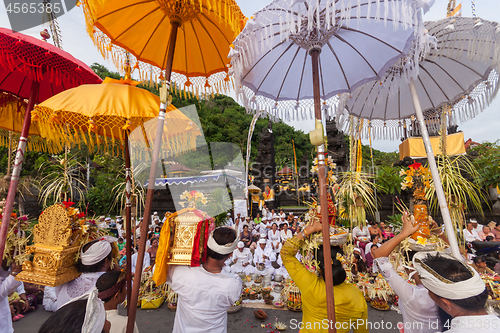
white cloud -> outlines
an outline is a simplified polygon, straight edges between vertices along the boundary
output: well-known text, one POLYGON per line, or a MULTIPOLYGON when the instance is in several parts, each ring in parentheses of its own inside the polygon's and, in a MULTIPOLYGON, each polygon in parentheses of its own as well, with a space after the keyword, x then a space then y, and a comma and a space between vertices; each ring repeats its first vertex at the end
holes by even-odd
MULTIPOLYGON (((89 65, 95 62, 103 64, 112 70, 117 70, 111 62, 104 60, 93 44, 85 29, 85 23, 83 13, 81 8, 75 8, 67 14, 61 16, 58 20, 62 33, 63 47, 65 50, 89 65)), ((500 139, 500 119, 499 115, 500 107, 500 101, 497 99, 481 114, 472 120, 460 125, 460 129, 464 131, 466 139, 470 137, 475 141, 479 142, 484 141, 495 141, 500 139)), ((492 20, 496 20, 500 12, 500 1, 494 0, 476 1, 476 14, 485 19, 492 20)), ((254 12, 259 10, 270 2, 269 0, 238 0, 239 4, 243 12, 247 16, 251 16, 254 12)), ((437 20, 445 17, 448 0, 437 0, 435 4, 426 16, 425 20, 437 20)), ((374 147, 384 151, 396 151, 400 142, 396 141, 374 141, 374 147)), ((6 7, 0 6, 0 26, 10 28, 10 26, 5 8, 6 7)), ((313 120, 309 123, 303 122, 290 123, 298 129, 302 130, 307 133, 313 126, 313 120)), ((39 26, 22 32, 40 39, 39 33, 43 28, 39 26)), ((470 1, 463 1, 463 16, 471 16, 470 1)))

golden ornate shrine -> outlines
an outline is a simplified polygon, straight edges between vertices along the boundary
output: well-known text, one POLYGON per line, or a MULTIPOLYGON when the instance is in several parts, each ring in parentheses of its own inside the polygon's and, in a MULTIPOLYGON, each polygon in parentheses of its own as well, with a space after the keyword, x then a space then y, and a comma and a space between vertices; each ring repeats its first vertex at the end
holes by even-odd
POLYGON ((73 232, 72 228, 71 219, 63 206, 57 204, 49 207, 40 215, 39 222, 33 229, 33 239, 34 245, 26 247, 26 252, 35 254, 32 261, 25 261, 22 265, 22 272, 16 276, 16 280, 31 283, 54 287, 75 279, 80 275, 75 266, 75 260, 80 247, 75 240, 80 237, 81 231, 77 231, 73 232))
MULTIPOLYGON (((169 223, 171 232, 173 233, 173 237, 170 238, 170 245, 168 251, 167 263, 171 265, 191 265, 192 256, 196 233, 198 227, 198 223, 209 216, 201 217, 195 213, 196 209, 190 208, 186 208, 168 217, 166 222, 169 223)), ((200 240, 204 239, 204 233, 205 228, 201 228, 200 240)), ((203 251, 203 245, 201 241, 200 248, 200 255, 203 251)), ((202 213, 200 210, 198 213, 202 213)))

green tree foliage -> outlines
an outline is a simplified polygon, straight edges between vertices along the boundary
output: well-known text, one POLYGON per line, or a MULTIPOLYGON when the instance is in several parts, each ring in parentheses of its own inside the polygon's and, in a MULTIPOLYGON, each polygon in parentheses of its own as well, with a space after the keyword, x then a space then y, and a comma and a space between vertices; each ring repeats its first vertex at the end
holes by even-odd
POLYGON ((479 183, 485 187, 497 187, 500 183, 500 148, 499 141, 494 142, 485 142, 473 148, 469 149, 468 154, 474 158, 472 162, 473 165, 479 174, 479 183))
POLYGON ((118 184, 123 181, 123 172, 120 171, 124 166, 124 160, 120 157, 115 157, 108 154, 100 154, 94 156, 94 162, 102 166, 102 168, 92 170, 92 177, 94 180, 93 186, 90 187, 87 192, 87 200, 89 203, 89 215, 103 215, 112 213, 117 214, 119 213, 117 205, 111 212, 110 210, 113 205, 116 195, 112 189, 118 184))
POLYGON ((381 166, 377 168, 376 182, 379 187, 379 190, 381 193, 393 195, 399 193, 401 188, 401 178, 399 175, 400 168, 389 166, 381 166))
POLYGON ((100 78, 104 80, 107 77, 109 77, 113 79, 120 79, 121 77, 119 73, 117 72, 113 72, 109 71, 106 67, 102 65, 97 63, 93 63, 90 67, 100 78))
MULTIPOLYGON (((173 94, 172 104, 179 109, 186 106, 192 105, 196 105, 197 116, 188 113, 184 113, 190 118, 197 117, 199 118, 206 142, 229 142, 239 145, 244 159, 246 156, 246 148, 248 132, 253 115, 246 112, 245 108, 240 105, 230 97, 223 95, 217 95, 210 99, 206 100, 195 98, 184 98, 184 94, 173 94)), ((312 147, 309 141, 308 135, 282 122, 273 123, 273 131, 275 139, 275 148, 276 154, 275 161, 278 167, 282 167, 286 165, 292 167, 294 162, 292 141, 294 139, 297 157, 297 163, 299 166, 301 158, 305 154, 310 154, 312 147)), ((255 160, 258 151, 259 135, 268 124, 268 119, 259 119, 256 124, 253 137, 252 136, 251 159, 255 160)), ((195 165, 199 154, 193 153, 185 156, 184 161, 186 166, 195 165)), ((141 84, 139 87, 143 88, 157 95, 160 94, 158 88, 141 84)))

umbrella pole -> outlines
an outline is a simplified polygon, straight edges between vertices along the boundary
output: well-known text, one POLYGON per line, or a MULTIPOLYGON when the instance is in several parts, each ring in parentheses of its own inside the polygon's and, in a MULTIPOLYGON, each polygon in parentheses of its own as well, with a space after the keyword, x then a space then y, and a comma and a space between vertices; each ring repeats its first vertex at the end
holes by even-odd
POLYGON ((409 85, 412 97, 424 144, 430 169, 432 174, 433 179, 438 200, 440 208, 447 234, 447 236, 453 256, 460 260, 464 260, 459 250, 458 243, 456 237, 447 203, 438 170, 428 133, 425 123, 418 96, 414 83, 413 78, 410 78, 410 85, 409 85))
MULTIPOLYGON (((154 193, 155 185, 156 172, 159 156, 166 111, 167 105, 162 102, 160 106, 160 110, 158 119, 156 135, 149 178, 149 182, 144 212, 143 222, 141 224, 141 236, 139 240, 139 248, 136 266, 136 271, 134 278, 133 289, 131 295, 126 333, 133 333, 134 329, 139 291, 141 284, 141 279, 146 242, 151 215, 151 211, 154 193)), ((182 22, 175 20, 171 20, 171 33, 169 39, 169 46, 165 71, 165 82, 170 83, 172 66, 177 36, 177 30, 182 22)))
POLYGON ((6 240, 15 198, 25 152, 31 121, 31 111, 34 107, 35 101, 39 91, 40 83, 36 81, 33 81, 31 88, 29 99, 26 109, 21 133, 19 141, 9 186, 5 207, 3 214, 2 223, 0 229, 0 261, 3 257, 6 240))
MULTIPOLYGON (((332 264, 327 264, 332 262, 331 253, 329 249, 330 230, 329 229, 326 178, 325 151, 325 146, 324 143, 317 147, 318 155, 319 191, 320 197, 322 230, 324 249, 325 277, 327 308, 329 327, 328 332, 336 332, 335 323, 335 311, 332 264)), ((312 63, 313 84, 314 106, 316 119, 322 120, 321 104, 320 97, 319 68, 319 57, 320 49, 314 47, 310 52, 312 63)))
MULTIPOLYGON (((131 167, 130 158, 129 143, 128 134, 129 133, 125 132, 125 167, 126 185, 125 189, 126 191, 125 195, 126 199, 126 261, 126 271, 127 297, 127 301, 130 302, 132 289, 131 262, 132 250, 132 240, 131 233, 132 229, 131 222, 131 167)), ((127 308, 127 313, 130 312, 131 305, 129 302, 127 308)))

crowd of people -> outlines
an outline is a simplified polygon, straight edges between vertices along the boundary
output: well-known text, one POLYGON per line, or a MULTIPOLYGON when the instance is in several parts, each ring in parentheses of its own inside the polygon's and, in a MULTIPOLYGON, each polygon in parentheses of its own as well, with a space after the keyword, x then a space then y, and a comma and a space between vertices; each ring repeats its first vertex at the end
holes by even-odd
MULTIPOLYGON (((321 247, 318 252, 320 276, 307 270, 300 260, 299 248, 304 239, 320 229, 320 223, 307 224, 298 216, 282 211, 267 210, 265 206, 254 218, 229 213, 223 226, 215 229, 208 242, 208 260, 199 267, 179 267, 169 270, 168 282, 179 295, 174 331, 183 333, 185 327, 199 328, 208 323, 222 333, 227 325, 226 310, 240 297, 241 281, 236 277, 236 273, 268 275, 280 275, 293 280, 303 294, 303 321, 314 322, 326 316, 326 301, 321 247), (189 314, 202 307, 211 316, 202 316, 193 323, 189 314), (201 286, 199 281, 206 281, 206 286, 201 286), (214 298, 219 306, 214 310, 214 298), (229 287, 220 289, 221 284, 229 287)), ((2 323, 11 328, 12 322, 23 318, 25 313, 35 310, 42 301, 44 309, 56 313, 40 327, 40 332, 65 332, 76 326, 97 325, 103 328, 95 332, 125 333, 127 318, 118 315, 117 307, 126 299, 125 272, 126 261, 124 220, 118 215, 115 219, 102 217, 99 223, 117 237, 108 236, 83 245, 76 267, 81 274, 77 279, 55 287, 44 287, 16 282, 14 277, 20 270, 20 266, 2 266, 2 288, 8 296, 3 298, 2 323), (97 321, 88 319, 88 302, 105 314, 97 321), (112 262, 112 244, 116 241, 120 253, 118 266, 112 262), (55 329, 68 316, 79 317, 55 329)), ((347 260, 351 274, 382 274, 399 298, 399 305, 405 322, 422 322, 435 319, 444 331, 447 322, 453 322, 466 302, 457 302, 446 292, 435 290, 437 284, 422 281, 420 277, 425 276, 426 260, 429 266, 442 262, 458 272, 459 278, 450 277, 453 283, 473 279, 476 284, 468 298, 473 297, 475 303, 473 312, 486 317, 477 304, 483 304, 483 290, 479 291, 478 282, 474 272, 493 275, 500 273, 499 250, 485 255, 473 248, 482 248, 477 242, 488 244, 500 237, 500 223, 493 226, 481 225, 474 220, 468 221, 462 234, 469 247, 468 274, 449 256, 438 254, 422 258, 416 266, 415 257, 407 259, 414 264, 408 270, 418 272, 410 275, 416 281, 409 285, 394 268, 388 259, 395 248, 415 231, 416 227, 405 214, 401 230, 383 222, 372 222, 365 226, 352 229, 353 254, 347 260)), ((367 320, 366 303, 358 288, 346 282, 345 264, 336 259, 338 254, 344 254, 340 247, 331 247, 337 321, 367 320)), ((148 233, 143 269, 154 266, 164 220, 154 211, 148 233)), ((135 242, 142 237, 140 230, 142 219, 133 220, 135 242)), ((131 271, 136 274, 137 253, 133 253, 131 271)), ((441 229, 432 221, 440 237, 446 240, 441 229)), ((432 330, 405 330, 405 332, 436 332, 432 330)), ((436 269, 444 277, 449 276, 449 272, 436 269)), ((367 331, 361 327, 357 332, 367 331)))

